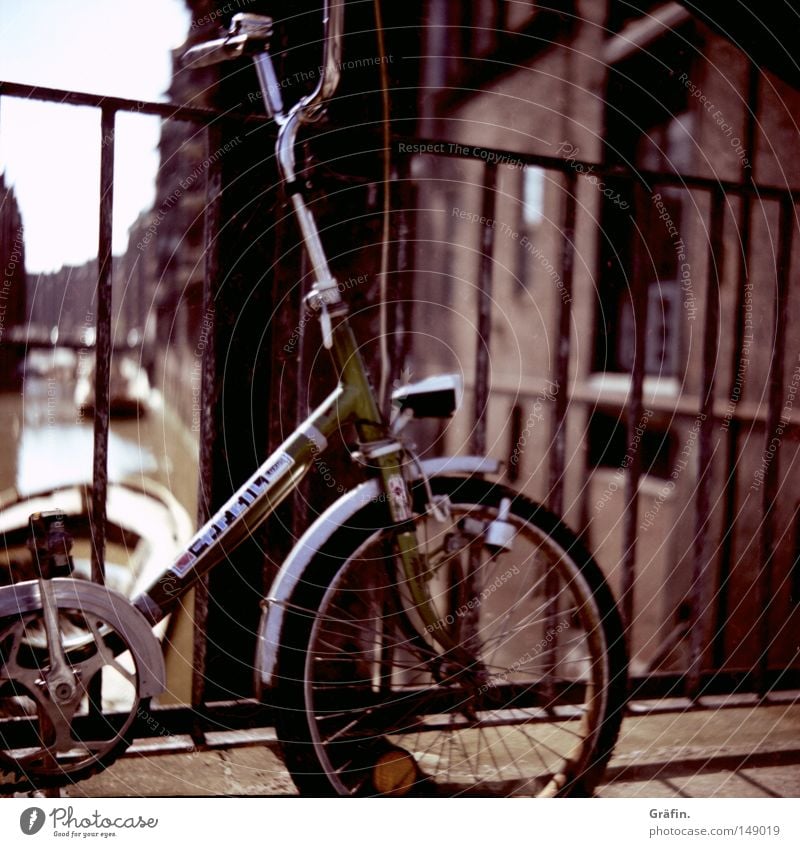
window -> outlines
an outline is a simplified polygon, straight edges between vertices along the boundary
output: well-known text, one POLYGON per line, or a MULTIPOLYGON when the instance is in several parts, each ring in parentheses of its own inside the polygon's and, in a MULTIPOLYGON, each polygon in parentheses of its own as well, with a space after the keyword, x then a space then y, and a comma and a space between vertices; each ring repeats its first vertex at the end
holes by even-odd
POLYGON ((522 190, 522 217, 524 225, 528 228, 537 226, 541 221, 543 216, 545 177, 543 168, 528 166, 523 169, 522 190))
MULTIPOLYGON (((595 412, 591 417, 588 430, 588 452, 587 457, 590 468, 624 469, 630 466, 631 458, 627 425, 624 418, 601 412, 595 412)), ((641 439, 637 447, 640 453, 642 470, 645 474, 667 479, 671 471, 671 454, 673 446, 673 437, 653 421, 640 426, 641 430, 641 439)))
POLYGON ((515 288, 515 292, 520 295, 528 289, 531 281, 535 276, 535 262, 531 249, 536 247, 539 227, 543 219, 544 209, 545 173, 543 169, 533 166, 527 166, 520 171, 518 231, 518 236, 515 240, 516 250, 516 277, 518 284, 515 288))
POLYGON ((449 0, 432 0, 428 5, 427 49, 429 58, 440 57, 440 61, 434 60, 432 69, 435 88, 456 88, 470 80, 477 88, 488 79, 505 72, 516 63, 529 61, 535 51, 545 49, 554 42, 558 34, 572 26, 575 16, 571 13, 571 0, 563 0, 559 3, 542 6, 525 0, 477 0, 471 3, 454 3, 449 0), (535 34, 533 39, 524 36, 535 34))

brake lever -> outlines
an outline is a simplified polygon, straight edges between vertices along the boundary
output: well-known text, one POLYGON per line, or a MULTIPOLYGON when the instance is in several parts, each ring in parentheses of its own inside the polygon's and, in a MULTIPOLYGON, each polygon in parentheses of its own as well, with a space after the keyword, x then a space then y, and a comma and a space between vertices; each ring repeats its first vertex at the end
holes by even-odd
POLYGON ((198 44, 190 48, 181 57, 181 66, 185 68, 202 68, 225 61, 237 59, 247 55, 256 55, 269 49, 270 43, 273 33, 273 22, 270 17, 248 13, 238 13, 232 18, 227 34, 219 38, 198 44))

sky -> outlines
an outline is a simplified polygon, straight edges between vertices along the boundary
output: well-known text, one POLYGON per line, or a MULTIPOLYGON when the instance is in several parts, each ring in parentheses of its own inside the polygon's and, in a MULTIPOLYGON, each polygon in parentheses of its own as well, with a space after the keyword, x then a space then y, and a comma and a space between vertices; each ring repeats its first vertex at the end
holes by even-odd
MULTIPOLYGON (((82 0, 70 3, 65 0, 0 0, 0 80, 146 100, 164 100, 171 76, 171 49, 184 43, 191 18, 182 0, 82 0)), ((0 101, 0 171, 5 171, 6 181, 15 187, 25 229, 26 271, 35 273, 54 270, 65 264, 80 264, 97 255, 99 212, 100 110, 3 97, 0 101)), ((160 119, 134 114, 117 116, 115 139, 114 253, 122 254, 127 244, 127 230, 141 211, 151 207, 155 193, 160 119)))

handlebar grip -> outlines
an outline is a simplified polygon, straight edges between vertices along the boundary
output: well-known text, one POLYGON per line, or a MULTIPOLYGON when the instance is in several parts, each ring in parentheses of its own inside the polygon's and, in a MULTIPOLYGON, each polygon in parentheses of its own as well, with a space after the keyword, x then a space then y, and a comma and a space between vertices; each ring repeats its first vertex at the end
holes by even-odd
POLYGON ((241 57, 244 53, 247 38, 243 36, 227 36, 196 45, 187 50, 181 57, 180 61, 182 68, 199 68, 209 66, 241 57))

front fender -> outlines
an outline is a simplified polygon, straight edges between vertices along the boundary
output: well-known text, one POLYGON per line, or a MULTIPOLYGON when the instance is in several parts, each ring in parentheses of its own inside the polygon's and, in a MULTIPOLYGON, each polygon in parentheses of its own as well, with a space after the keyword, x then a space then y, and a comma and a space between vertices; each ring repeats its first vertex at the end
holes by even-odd
MULTIPOLYGON (((286 604, 317 552, 341 526, 380 495, 381 485, 379 479, 372 479, 349 491, 322 513, 297 542, 278 573, 267 596, 258 634, 255 662, 255 684, 257 693, 274 686, 278 651, 283 632, 286 604)), ((499 473, 500 463, 492 458, 469 456, 455 456, 421 461, 422 472, 414 466, 412 479, 437 476, 443 474, 461 476, 499 473)))

